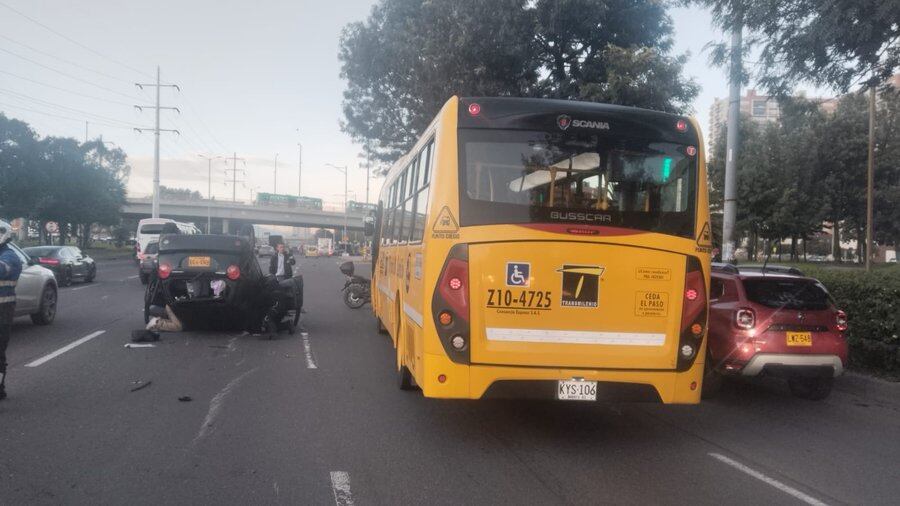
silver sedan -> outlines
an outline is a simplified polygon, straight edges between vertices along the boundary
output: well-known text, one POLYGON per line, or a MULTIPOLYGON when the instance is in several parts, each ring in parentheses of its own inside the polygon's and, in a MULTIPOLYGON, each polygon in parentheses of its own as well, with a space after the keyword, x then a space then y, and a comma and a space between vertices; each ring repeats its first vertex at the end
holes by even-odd
POLYGON ((16 298, 15 316, 22 316, 29 315, 34 323, 38 325, 47 325, 53 322, 56 315, 58 295, 57 281, 51 271, 39 265, 18 247, 10 242, 10 247, 21 259, 23 266, 22 272, 15 290, 16 298))

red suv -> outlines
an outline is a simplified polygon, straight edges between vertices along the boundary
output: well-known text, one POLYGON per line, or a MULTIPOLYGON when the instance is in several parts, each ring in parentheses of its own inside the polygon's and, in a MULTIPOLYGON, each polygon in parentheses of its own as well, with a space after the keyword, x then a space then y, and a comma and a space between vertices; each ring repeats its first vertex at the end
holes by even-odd
POLYGON ((776 266, 758 267, 738 267, 727 264, 713 264, 710 293, 709 337, 703 392, 708 396, 718 391, 725 377, 738 375, 752 377, 767 374, 786 378, 792 393, 798 397, 816 400, 825 399, 830 393, 834 378, 840 375, 847 363, 848 347, 844 335, 847 325, 846 314, 837 308, 824 286, 815 279, 803 276, 801 272, 793 268, 776 266))

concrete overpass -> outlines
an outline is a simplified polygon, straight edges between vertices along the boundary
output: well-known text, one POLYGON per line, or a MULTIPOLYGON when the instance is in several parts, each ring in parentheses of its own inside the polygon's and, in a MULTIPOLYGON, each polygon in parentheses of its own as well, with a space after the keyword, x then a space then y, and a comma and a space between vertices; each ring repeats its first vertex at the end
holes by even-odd
MULTIPOLYGON (((250 205, 238 202, 195 200, 160 200, 160 216, 186 222, 192 222, 202 229, 206 229, 207 215, 211 217, 213 233, 236 232, 242 224, 273 225, 322 228, 342 230, 345 223, 345 216, 344 212, 322 211, 313 209, 250 205)), ((151 217, 151 198, 128 198, 122 210, 123 216, 138 219, 151 217)), ((346 223, 349 231, 363 230, 364 212, 351 212, 346 214, 346 223)))

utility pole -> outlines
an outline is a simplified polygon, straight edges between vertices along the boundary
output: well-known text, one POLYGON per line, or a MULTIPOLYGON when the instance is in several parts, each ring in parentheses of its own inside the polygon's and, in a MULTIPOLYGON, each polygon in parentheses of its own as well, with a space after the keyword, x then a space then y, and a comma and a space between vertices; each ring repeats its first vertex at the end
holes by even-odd
POLYGON ((278 153, 276 153, 275 156, 274 165, 273 186, 273 194, 277 194, 277 171, 278 153))
POLYGON ((233 198, 233 202, 236 202, 236 187, 238 182, 245 182, 244 180, 238 181, 237 178, 237 174, 238 170, 236 166, 236 161, 245 161, 245 159, 236 157, 236 153, 231 157, 226 158, 226 160, 231 160, 233 163, 233 169, 226 169, 226 171, 232 171, 233 198))
MULTIPOLYGON (((161 84, 160 77, 160 69, 157 65, 157 76, 156 83, 134 83, 138 88, 142 89, 146 86, 156 88, 156 102, 154 106, 143 106, 135 105, 134 107, 141 111, 146 107, 151 107, 155 109, 155 128, 153 129, 155 137, 154 158, 154 177, 153 181, 154 185, 152 201, 152 218, 159 218, 159 197, 160 169, 159 165, 160 135, 161 132, 172 132, 180 135, 180 131, 173 129, 160 129, 160 109, 174 110, 180 114, 180 110, 175 107, 162 107, 160 104, 160 89, 163 87, 169 87, 174 88, 180 92, 180 88, 174 84, 161 84)), ((134 131, 140 132, 152 130, 147 128, 135 128, 134 131)))
MULTIPOLYGON (((302 142, 297 142, 298 150, 298 197, 302 197, 302 142)), ((298 138, 300 133, 299 128, 296 130, 298 134, 298 138)))
POLYGON ((873 80, 870 85, 869 94, 869 128, 868 151, 867 174, 867 200, 866 209, 867 217, 866 226, 865 265, 866 272, 871 270, 871 264, 873 241, 873 195, 874 173, 875 139, 876 89, 875 77, 873 72, 873 80))
POLYGON ((85 121, 85 143, 89 142, 88 141, 89 135, 89 122, 87 121, 85 121))
POLYGON ((207 197, 208 205, 207 222, 207 226, 206 233, 209 234, 211 233, 211 202, 212 198, 211 189, 211 164, 213 160, 220 159, 224 158, 220 156, 209 156, 201 154, 198 154, 198 157, 208 160, 208 192, 207 197))
POLYGON ((726 167, 724 189, 724 209, 722 243, 722 252, 721 256, 723 262, 734 262, 735 240, 733 236, 736 218, 736 205, 737 159, 739 151, 740 98, 742 74, 742 13, 733 13, 736 21, 732 28, 731 41, 731 63, 729 75, 729 106, 727 120, 727 134, 726 167))

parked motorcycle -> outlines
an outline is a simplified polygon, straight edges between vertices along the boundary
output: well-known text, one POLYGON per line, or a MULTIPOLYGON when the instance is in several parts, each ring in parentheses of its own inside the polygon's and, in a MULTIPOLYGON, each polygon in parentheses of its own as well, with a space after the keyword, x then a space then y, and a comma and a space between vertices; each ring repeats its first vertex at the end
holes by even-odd
POLYGON ((347 277, 345 284, 342 290, 344 303, 351 309, 358 309, 367 303, 371 303, 370 279, 360 276, 354 274, 354 265, 352 261, 341 263, 340 268, 341 272, 347 277))

